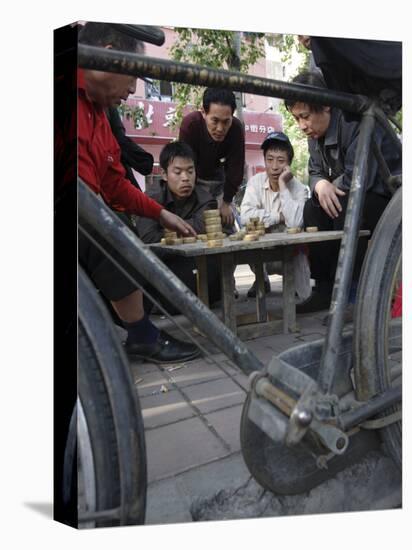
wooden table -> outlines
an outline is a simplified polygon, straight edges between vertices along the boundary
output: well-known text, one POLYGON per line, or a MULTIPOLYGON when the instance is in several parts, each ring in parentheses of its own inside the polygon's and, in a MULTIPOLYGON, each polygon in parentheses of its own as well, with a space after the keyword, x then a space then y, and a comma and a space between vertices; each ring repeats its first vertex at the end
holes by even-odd
MULTIPOLYGON (((343 231, 320 231, 312 233, 303 232, 295 234, 281 233, 272 233, 264 235, 257 241, 232 241, 226 238, 222 247, 214 248, 209 248, 205 242, 199 241, 193 244, 171 245, 152 244, 148 245, 153 251, 160 250, 184 257, 190 257, 195 259, 198 271, 198 296, 205 304, 209 306, 208 291, 207 256, 214 255, 220 263, 221 273, 222 304, 223 322, 235 333, 242 337, 262 336, 276 332, 293 332, 297 330, 296 321, 295 287, 293 263, 294 250, 298 246, 332 240, 342 239, 343 231), (256 302, 256 321, 253 325, 238 327, 236 319, 236 310, 234 272, 236 265, 246 263, 254 265, 257 285, 256 302), (281 259, 283 271, 283 319, 279 321, 267 321, 268 316, 264 288, 264 274, 263 263, 281 259)), ((369 231, 360 231, 360 236, 367 236, 369 231)))

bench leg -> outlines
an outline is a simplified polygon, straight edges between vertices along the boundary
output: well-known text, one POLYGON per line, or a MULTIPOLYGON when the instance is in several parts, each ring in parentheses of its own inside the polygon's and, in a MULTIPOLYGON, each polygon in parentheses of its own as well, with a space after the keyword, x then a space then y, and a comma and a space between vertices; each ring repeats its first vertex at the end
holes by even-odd
POLYGON ((266 298, 264 286, 264 278, 263 261, 255 261, 256 290, 257 322, 267 322, 267 317, 266 298))
POLYGON ((221 269, 222 291, 222 299, 223 321, 230 330, 235 334, 237 333, 236 324, 236 311, 234 293, 235 286, 234 281, 234 259, 233 254, 221 254, 221 269))
POLYGON ((289 332, 293 332, 297 331, 296 320, 295 285, 293 259, 293 249, 291 248, 285 247, 283 254, 283 331, 285 334, 289 332))
POLYGON ((196 257, 197 277, 197 293, 199 298, 205 305, 209 307, 208 279, 207 262, 207 257, 203 256, 196 257))

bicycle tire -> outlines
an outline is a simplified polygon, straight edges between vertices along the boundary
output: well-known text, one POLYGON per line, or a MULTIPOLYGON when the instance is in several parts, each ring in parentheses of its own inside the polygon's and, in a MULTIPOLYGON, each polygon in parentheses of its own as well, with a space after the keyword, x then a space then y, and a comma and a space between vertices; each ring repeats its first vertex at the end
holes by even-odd
MULTIPOLYGON (((365 258, 361 274, 354 317, 354 366, 356 393, 359 401, 366 401, 390 387, 390 335, 391 303, 396 277, 401 268, 402 250, 402 200, 401 189, 398 189, 385 210, 376 227, 365 258)), ((391 456, 395 464, 400 468, 402 463, 402 435, 401 420, 380 430, 380 435, 387 453, 391 456)), ((401 405, 396 405, 381 414, 388 415, 398 410, 401 405)))
MULTIPOLYGON (((93 460, 92 470, 94 477, 90 482, 96 493, 91 500, 95 503, 94 509, 86 510, 83 519, 90 513, 113 511, 112 518, 109 513, 101 519, 97 519, 93 523, 96 527, 122 525, 144 524, 146 503, 147 477, 145 440, 143 423, 139 401, 130 375, 128 362, 109 316, 95 289, 83 271, 79 270, 79 315, 78 334, 79 358, 78 381, 79 396, 78 401, 87 427, 86 432, 93 460)), ((77 410, 77 433, 78 449, 82 443, 79 437, 79 410, 77 410)), ((79 526, 84 525, 81 509, 79 515, 79 526)))

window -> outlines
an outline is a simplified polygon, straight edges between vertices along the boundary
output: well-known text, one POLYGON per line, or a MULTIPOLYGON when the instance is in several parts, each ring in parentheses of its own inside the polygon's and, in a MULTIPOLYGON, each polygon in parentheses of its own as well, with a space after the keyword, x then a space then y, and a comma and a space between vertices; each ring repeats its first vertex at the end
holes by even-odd
POLYGON ((156 100, 157 101, 171 101, 173 96, 173 90, 172 83, 167 81, 159 80, 145 79, 145 89, 146 99, 156 100))

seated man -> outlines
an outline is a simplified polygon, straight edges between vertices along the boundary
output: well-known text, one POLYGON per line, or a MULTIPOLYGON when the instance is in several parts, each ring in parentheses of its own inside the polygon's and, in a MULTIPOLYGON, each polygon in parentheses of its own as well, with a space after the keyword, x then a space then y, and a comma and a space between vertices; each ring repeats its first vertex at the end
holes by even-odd
MULTIPOLYGON (((157 184, 152 185, 146 192, 150 197, 169 211, 179 216, 194 228, 197 233, 205 233, 203 217, 203 211, 217 208, 217 202, 205 187, 196 185, 195 157, 193 151, 186 143, 176 141, 168 144, 161 151, 159 161, 163 179, 157 184)), ((191 258, 185 258, 171 254, 165 250, 164 254, 158 254, 164 262, 192 291, 196 293, 195 261, 191 258)), ((146 243, 158 243, 164 235, 164 228, 157 219, 140 218, 137 223, 137 230, 141 239, 146 243)), ((209 299, 211 304, 221 298, 219 273, 216 262, 213 258, 208 258, 209 299)), ((174 306, 155 292, 153 288, 149 292, 154 295, 171 314, 178 313, 174 306)))
MULTIPOLYGON (((285 104, 295 119, 300 129, 308 136, 310 185, 312 193, 311 199, 306 202, 303 215, 305 226, 316 226, 321 230, 343 230, 359 133, 360 122, 356 120, 347 121, 340 109, 314 104, 308 104, 294 100, 286 100, 285 104)), ((337 240, 317 244, 310 247, 310 264, 312 277, 317 281, 314 291, 308 301, 297 306, 298 313, 307 313, 328 308, 330 304, 340 244, 337 240)), ((362 229, 367 229, 372 233, 391 196, 390 192, 380 172, 373 153, 369 158, 367 188, 362 215, 362 229)), ((401 170, 401 158, 396 147, 378 123, 374 131, 374 140, 386 161, 392 174, 398 174, 401 170)), ((357 283, 367 246, 367 239, 360 239, 355 260, 350 302, 354 302, 357 283)), ((292 80, 296 83, 326 88, 325 82, 319 73, 303 72, 292 80)))
MULTIPOLYGON (((266 137, 261 146, 264 155, 265 171, 257 174, 248 181, 244 197, 241 206, 241 218, 242 224, 246 224, 251 218, 257 217, 264 223, 266 232, 281 232, 287 227, 301 227, 303 223, 303 208, 308 195, 308 189, 292 175, 290 167, 294 154, 293 148, 287 136, 281 132, 272 132, 266 137)), ((296 288, 299 298, 306 299, 310 293, 310 281, 308 264, 305 254, 301 251, 295 257, 294 263, 296 288)), ((270 293, 270 284, 267 273, 282 273, 280 262, 265 263, 265 291, 270 293)), ((256 280, 248 292, 248 297, 256 297, 256 280)))

